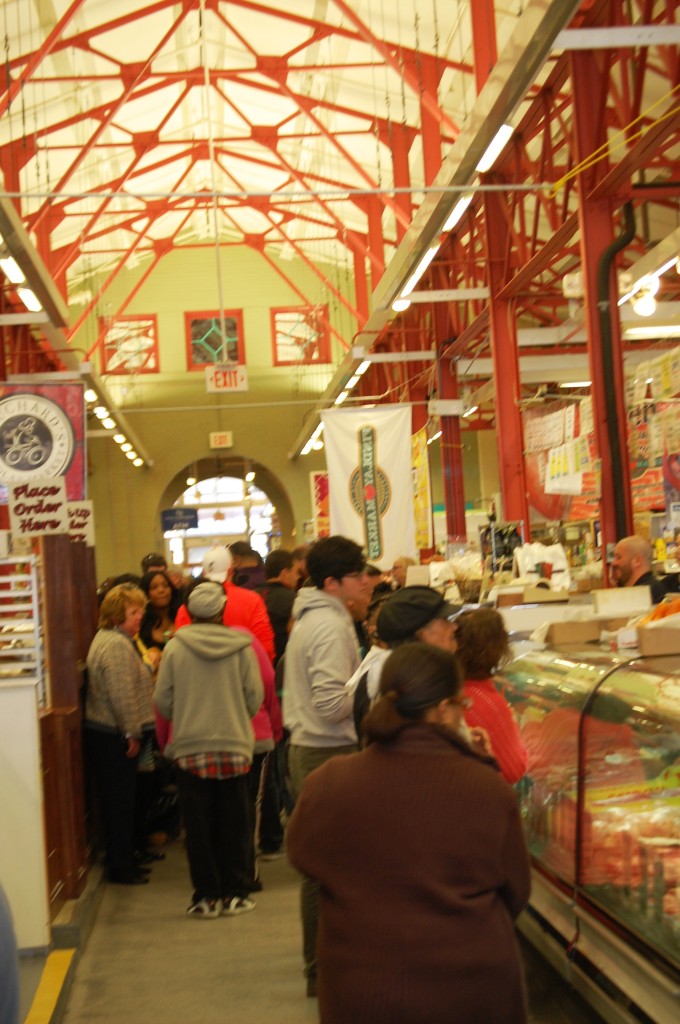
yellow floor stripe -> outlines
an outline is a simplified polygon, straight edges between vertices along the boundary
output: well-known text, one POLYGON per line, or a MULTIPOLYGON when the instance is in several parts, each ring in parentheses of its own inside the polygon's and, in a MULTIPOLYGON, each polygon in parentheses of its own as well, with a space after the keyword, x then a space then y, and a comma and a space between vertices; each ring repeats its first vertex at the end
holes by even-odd
POLYGON ((42 974, 40 982, 24 1024, 49 1024, 63 986, 70 965, 76 949, 66 950, 55 950, 48 955, 42 974))

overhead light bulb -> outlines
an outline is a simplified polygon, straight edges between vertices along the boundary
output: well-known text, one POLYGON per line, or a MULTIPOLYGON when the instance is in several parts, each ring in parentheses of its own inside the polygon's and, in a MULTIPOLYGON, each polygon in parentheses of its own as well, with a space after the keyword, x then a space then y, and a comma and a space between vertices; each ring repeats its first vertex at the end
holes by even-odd
POLYGON ((142 466, 144 464, 142 458, 138 457, 133 460, 133 465, 136 467, 142 466))
POLYGON ((84 393, 84 398, 87 403, 91 403, 97 401, 98 397, 97 393, 93 388, 88 388, 84 393))
POLYGON ((113 429, 116 425, 115 420, 110 417, 105 417, 101 422, 103 427, 107 429, 113 429))
POLYGON ((98 419, 102 420, 106 418, 109 414, 108 409, 103 406, 98 406, 93 409, 94 414, 98 419))
POLYGON ((405 297, 401 297, 394 300, 392 304, 392 310, 396 312, 400 312, 404 311, 409 308, 411 304, 411 300, 405 297))
POLYGON ((189 487, 193 486, 197 483, 197 479, 193 476, 189 476, 186 480, 186 485, 189 487))
POLYGON ((318 451, 324 449, 324 442, 320 439, 318 439, 313 442, 312 447, 313 450, 318 451))
POLYGON ((647 317, 652 316, 656 310, 656 300, 653 293, 650 290, 642 289, 634 296, 631 303, 633 310, 637 315, 647 317))
POLYGON ((121 450, 126 453, 127 453, 132 450, 132 445, 128 442, 124 442, 126 443, 121 444, 121 450))
POLYGON ((252 483, 255 479, 255 473, 254 471, 250 471, 245 474, 245 481, 249 483, 252 483))
POLYGON ((122 445, 126 441, 125 434, 118 433, 113 435, 113 439, 117 444, 122 445))
POLYGON ((138 457, 137 453, 133 450, 126 452, 126 457, 131 460, 133 460, 137 458, 138 457))

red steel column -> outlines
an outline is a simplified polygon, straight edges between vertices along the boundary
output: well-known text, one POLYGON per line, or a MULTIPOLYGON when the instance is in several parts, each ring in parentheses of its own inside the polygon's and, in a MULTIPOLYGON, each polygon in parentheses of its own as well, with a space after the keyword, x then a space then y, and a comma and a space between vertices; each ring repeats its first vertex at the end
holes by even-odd
POLYGON ((524 461, 524 446, 520 407, 521 392, 516 324, 512 302, 496 298, 506 284, 505 273, 505 255, 508 250, 509 225, 504 212, 505 198, 501 192, 486 193, 483 200, 485 220, 486 250, 490 295, 490 314, 492 349, 496 395, 496 429, 498 442, 501 491, 503 502, 503 518, 508 521, 523 520, 525 539, 529 539, 530 529, 524 461))
POLYGON ((479 94, 497 60, 496 31, 494 7, 494 0, 475 0, 470 5, 472 28, 474 59, 474 67, 477 90, 479 94))
MULTIPOLYGON (((579 176, 578 185, 582 269, 585 295, 585 308, 595 434, 601 469, 601 492, 600 515, 603 549, 617 541, 615 502, 616 489, 623 500, 627 535, 633 532, 630 468, 628 456, 622 458, 621 479, 614 480, 607 427, 606 388, 613 387, 616 398, 616 426, 621 452, 628 453, 627 422, 624 395, 623 355, 617 301, 618 292, 614 273, 610 278, 608 299, 611 311, 611 339, 614 367, 614 381, 604 381, 602 371, 602 346, 598 302, 598 268, 601 257, 614 238, 611 200, 607 198, 592 200, 587 195, 609 169, 607 161, 599 161, 579 176)), ((607 66, 599 67, 596 54, 585 50, 570 54, 576 163, 584 160, 606 142, 606 129, 602 114, 608 86, 607 66)))

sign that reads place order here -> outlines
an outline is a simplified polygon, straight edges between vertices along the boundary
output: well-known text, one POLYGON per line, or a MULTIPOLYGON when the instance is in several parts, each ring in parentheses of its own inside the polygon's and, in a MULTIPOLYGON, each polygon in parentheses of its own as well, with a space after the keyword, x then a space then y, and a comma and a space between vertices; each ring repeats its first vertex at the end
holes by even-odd
POLYGON ((206 387, 208 393, 243 392, 248 390, 247 370, 245 366, 234 363, 217 363, 212 366, 205 367, 206 387))
POLYGON ((10 527, 14 537, 25 535, 36 534, 42 535, 68 533, 68 524, 67 503, 65 482, 63 477, 48 479, 34 479, 30 482, 8 484, 9 496, 10 527))

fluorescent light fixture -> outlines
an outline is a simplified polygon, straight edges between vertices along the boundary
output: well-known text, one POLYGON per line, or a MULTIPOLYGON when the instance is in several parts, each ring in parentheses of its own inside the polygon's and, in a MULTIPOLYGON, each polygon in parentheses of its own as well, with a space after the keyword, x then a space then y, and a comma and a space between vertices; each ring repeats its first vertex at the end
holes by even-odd
POLYGON ((355 371, 357 376, 361 376, 366 373, 369 368, 371 364, 371 360, 363 360, 355 371))
POLYGON ((245 474, 245 481, 249 483, 253 482, 255 479, 255 473, 254 471, 250 471, 245 474))
POLYGON ((402 289, 399 297, 404 298, 412 291, 436 255, 439 249, 439 243, 429 248, 418 264, 405 285, 402 289))
POLYGON ((442 431, 440 430, 429 438, 428 437, 427 442, 428 446, 430 444, 442 436, 442 431))
POLYGON ((624 336, 629 337, 639 337, 662 340, 663 339, 680 337, 680 324, 652 324, 645 326, 629 327, 625 329, 624 336))
POLYGON ((97 393, 93 388, 88 388, 84 393, 84 398, 87 403, 91 403, 97 401, 98 397, 97 393))
POLYGON ((477 405, 473 405, 463 413, 463 418, 468 417, 478 410, 479 406, 477 405))
POLYGON ((103 427, 107 429, 113 429, 116 425, 115 420, 110 417, 105 417, 101 422, 103 427))
POLYGON ((585 380, 583 381, 578 381, 564 382, 559 384, 559 388, 581 388, 590 387, 592 382, 589 380, 585 380))
POLYGON ((355 373, 347 382, 345 386, 348 390, 353 389, 360 380, 360 376, 355 373))
POLYGON ((411 302, 408 298, 400 297, 393 301, 391 309, 396 312, 400 312, 404 311, 410 307, 411 302))
POLYGON ((451 231, 462 218, 472 201, 474 194, 471 192, 462 195, 454 206, 451 212, 441 228, 441 232, 446 232, 451 231))
POLYGON ((347 390, 343 390, 336 398, 333 405, 342 405, 347 398, 349 393, 347 390))
POLYGON ((0 259, 0 266, 10 282, 14 284, 22 284, 25 280, 25 275, 14 258, 10 256, 0 259))
POLYGON ((113 439, 117 444, 122 445, 126 440, 125 435, 120 433, 116 433, 118 434, 113 435, 113 439))
POLYGON ((488 147, 477 165, 476 170, 481 173, 487 172, 491 168, 511 137, 514 131, 513 127, 507 124, 503 124, 488 147))
POLYGON ((33 291, 26 287, 19 287, 17 290, 17 294, 25 306, 29 311, 36 312, 42 311, 43 307, 33 291))
POLYGON ((320 438, 315 441, 314 441, 312 445, 312 449, 316 451, 321 450, 324 448, 324 443, 320 438))

